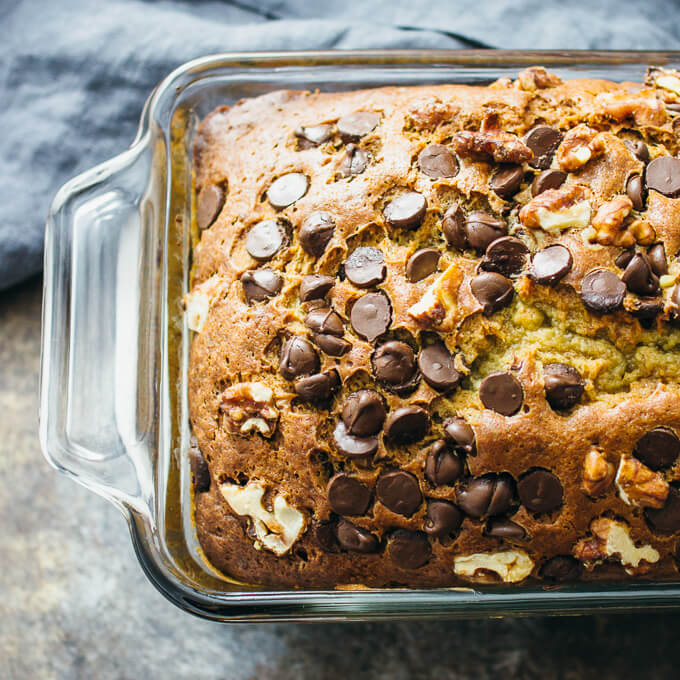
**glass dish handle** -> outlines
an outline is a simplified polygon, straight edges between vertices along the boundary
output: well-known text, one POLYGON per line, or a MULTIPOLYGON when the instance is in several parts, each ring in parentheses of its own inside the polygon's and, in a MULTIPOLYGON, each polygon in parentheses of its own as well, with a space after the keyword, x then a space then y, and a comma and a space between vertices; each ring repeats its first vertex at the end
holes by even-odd
POLYGON ((42 355, 41 359, 40 436, 43 453, 51 464, 125 510, 148 512, 152 506, 153 470, 149 442, 155 442, 153 390, 149 388, 149 372, 155 364, 148 355, 154 345, 153 324, 145 311, 152 307, 147 295, 157 295, 162 277, 157 258, 144 251, 149 229, 157 229, 160 188, 153 186, 151 167, 154 162, 149 132, 142 130, 129 150, 70 181, 57 193, 48 215, 45 242, 42 355))

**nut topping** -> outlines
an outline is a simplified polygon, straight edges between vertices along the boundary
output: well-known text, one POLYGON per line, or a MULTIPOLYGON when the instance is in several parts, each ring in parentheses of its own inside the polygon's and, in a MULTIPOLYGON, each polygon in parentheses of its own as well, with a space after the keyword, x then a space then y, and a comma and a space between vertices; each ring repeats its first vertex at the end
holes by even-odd
POLYGON ((188 293, 184 297, 185 313, 187 321, 187 325, 190 330, 200 333, 205 325, 211 306, 215 303, 220 296, 224 294, 226 287, 224 280, 219 276, 215 274, 188 293))
POLYGON ((519 164, 533 158, 533 153, 530 148, 515 135, 501 130, 498 120, 495 115, 491 115, 486 118, 478 132, 462 131, 454 134, 451 140, 451 146, 460 157, 481 161, 493 160, 499 163, 508 163, 519 164))
POLYGON ((661 474, 650 469, 637 459, 631 456, 622 456, 616 476, 616 484, 621 498, 626 504, 641 507, 662 508, 669 493, 669 485, 661 474))
POLYGON ((235 434, 244 435, 256 431, 268 438, 273 435, 279 416, 278 410, 273 406, 273 391, 267 386, 262 383, 254 382, 241 382, 226 388, 222 394, 220 410, 226 414, 226 425, 229 432, 235 434))
POLYGON ((419 301, 407 310, 409 315, 424 326, 441 325, 449 313, 454 313, 457 309, 457 299, 458 291, 463 279, 463 274, 455 263, 447 268, 430 286, 419 301))
POLYGON ((628 196, 619 195, 600 206, 592 220, 592 225, 594 232, 592 240, 602 245, 613 245, 628 248, 635 244, 635 238, 631 232, 624 228, 625 222, 633 207, 633 203, 628 196))
POLYGON ((615 467, 613 463, 608 462, 603 452, 597 449, 593 449, 585 456, 582 481, 582 489, 589 497, 597 497, 603 495, 610 487, 614 479, 615 473, 615 467))
POLYGON ((534 91, 540 89, 544 89, 557 86, 563 82, 561 78, 555 74, 548 72, 544 67, 536 66, 532 66, 520 71, 516 83, 516 87, 521 90, 526 91, 534 91))
POLYGON ((557 162, 562 170, 568 172, 575 172, 604 152, 604 143, 602 134, 581 123, 566 133, 562 142, 558 148, 556 154, 557 162))
POLYGON ((560 230, 571 228, 585 228, 590 222, 591 208, 588 199, 588 193, 584 187, 577 185, 570 185, 555 189, 549 189, 536 196, 523 207, 519 215, 520 220, 525 227, 540 229, 559 235, 560 230))
POLYGON ((485 582, 497 579, 489 577, 488 571, 505 583, 517 583, 528 577, 533 570, 534 564, 530 557, 523 551, 517 549, 492 553, 478 553, 454 557, 454 572, 458 575, 485 582))

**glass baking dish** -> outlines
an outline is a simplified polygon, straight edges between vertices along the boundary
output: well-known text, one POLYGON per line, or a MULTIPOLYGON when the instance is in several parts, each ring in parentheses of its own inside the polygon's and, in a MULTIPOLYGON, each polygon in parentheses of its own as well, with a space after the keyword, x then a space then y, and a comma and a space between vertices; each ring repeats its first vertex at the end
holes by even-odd
POLYGON ((186 452, 190 442, 186 382, 190 336, 183 317, 181 300, 188 287, 191 262, 192 139, 200 120, 217 106, 282 88, 340 90, 381 86, 450 83, 486 83, 538 63, 565 77, 602 77, 617 80, 641 80, 648 64, 680 66, 679 52, 360 51, 220 54, 192 61, 175 70, 152 92, 143 110, 138 134, 129 150, 68 182, 55 196, 46 224, 40 418, 40 439, 45 456, 54 467, 118 506, 127 520, 139 562, 153 584, 172 602, 189 612, 218 621, 350 620, 492 616, 668 608, 680 606, 680 584, 582 585, 556 588, 528 587, 488 587, 418 590, 273 591, 232 582, 212 570, 202 557, 193 526, 190 481, 186 452))

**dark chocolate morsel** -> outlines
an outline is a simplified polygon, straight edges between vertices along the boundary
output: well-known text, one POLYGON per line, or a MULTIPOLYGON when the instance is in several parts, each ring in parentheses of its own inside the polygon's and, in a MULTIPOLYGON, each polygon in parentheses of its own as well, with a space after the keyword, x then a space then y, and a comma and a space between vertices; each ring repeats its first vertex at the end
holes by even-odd
POLYGON ((287 339, 282 345, 279 369, 282 376, 287 380, 292 380, 298 376, 316 373, 319 369, 319 358, 317 353, 313 346, 305 339, 299 336, 295 335, 287 339))
POLYGON ((625 269, 635 254, 635 251, 632 249, 626 249, 621 252, 615 259, 615 265, 621 269, 625 269))
POLYGON ((433 442, 429 447, 424 469, 425 475, 434 487, 452 484, 463 474, 463 464, 459 457, 454 453, 450 451, 446 441, 442 439, 433 442))
POLYGON ((427 432, 429 425, 429 415, 424 409, 418 406, 405 406, 397 409, 389 415, 385 424, 385 438, 396 444, 409 444, 417 441, 423 438, 427 432))
POLYGON ((349 433, 342 420, 339 420, 333 432, 334 442, 339 452, 350 457, 359 457, 361 458, 374 455, 378 449, 378 440, 375 436, 363 437, 358 437, 349 433))
POLYGON ((571 253, 565 246, 558 244, 553 244, 535 253, 532 259, 532 264, 530 272, 531 277, 539 284, 548 285, 555 285, 571 271, 573 264, 573 259, 571 253))
POLYGON ((481 264, 483 270, 495 272, 506 277, 518 276, 524 268, 529 251, 526 245, 520 239, 510 236, 504 236, 494 241, 488 246, 481 264))
POLYGON ((294 388, 296 393, 304 402, 315 403, 328 401, 340 385, 339 376, 335 368, 327 371, 313 375, 297 378, 294 383, 294 388))
POLYGON ((552 363, 544 366, 543 371, 544 387, 547 401, 553 409, 558 410, 569 409, 577 403, 583 394, 585 385, 581 374, 574 367, 561 363, 552 363))
POLYGON ((300 140, 300 145, 304 148, 308 148, 313 146, 317 146, 330 140, 333 133, 333 125, 329 124, 319 124, 308 126, 300 126, 295 130, 295 134, 300 140))
POLYGON ((269 260, 283 247, 288 244, 288 236, 284 225, 275 219, 270 219, 259 222, 252 226, 249 231, 246 241, 246 250, 253 258, 259 261, 265 261, 269 260))
POLYGON ((311 333, 311 339, 324 353, 330 356, 337 357, 343 356, 345 354, 351 349, 351 343, 342 338, 328 334, 311 333))
POLYGON ((427 563, 431 556, 432 550, 426 535, 421 532, 417 532, 401 529, 397 529, 392 534, 387 544, 386 552, 390 560, 399 568, 412 570, 421 567, 427 563))
POLYGON ((581 286, 581 298, 587 309, 598 313, 609 313, 621 308, 626 292, 626 285, 611 271, 599 269, 589 272, 583 279, 581 286))
POLYGON ((578 561, 570 555, 558 555, 547 560, 541 567, 539 571, 539 577, 544 580, 553 583, 561 583, 577 581, 580 577, 581 567, 578 561))
POLYGON ((526 135, 523 142, 533 151, 534 158, 528 162, 532 167, 543 170, 549 168, 554 154, 562 139, 562 133, 555 128, 545 125, 538 125, 530 130, 526 135))
POLYGON ((642 140, 636 139, 629 139, 624 142, 625 145, 637 159, 644 163, 648 163, 650 160, 650 155, 648 147, 642 140))
POLYGON ((408 259, 406 265, 406 273, 408 280, 415 283, 427 277, 436 271, 440 257, 440 252, 432 248, 423 248, 414 252, 408 259))
POLYGON ((670 197, 677 197, 680 193, 680 159, 670 156, 661 156, 653 160, 647 165, 645 173, 646 188, 655 190, 664 195, 670 197))
POLYGON ((444 421, 443 426, 445 436, 453 443, 455 448, 469 455, 476 455, 476 439, 474 431, 470 425, 463 419, 459 417, 451 417, 444 421))
POLYGON ((348 144, 346 148, 345 153, 340 162, 338 168, 339 173, 341 177, 348 177, 361 174, 365 171, 368 164, 368 155, 366 151, 354 144, 348 144))
POLYGON ((493 518, 488 521, 484 531, 486 536, 502 539, 519 540, 526 538, 526 531, 522 526, 506 518, 493 518))
POLYGON ((490 188, 502 198, 507 199, 514 195, 519 189, 523 180, 524 173, 521 165, 509 164, 502 164, 490 180, 490 188))
POLYGON ((649 327, 652 322, 657 316, 663 312, 664 306, 663 298, 659 297, 649 298, 641 297, 632 301, 632 306, 629 310, 630 314, 639 320, 643 327, 649 327))
POLYGON ((202 188, 198 194, 197 199, 197 203, 196 220, 199 230, 204 230, 211 226, 223 208, 225 197, 224 189, 219 185, 211 184, 202 188))
POLYGON ((377 285, 383 281, 386 275, 386 267, 383 254, 378 248, 367 246, 369 247, 360 247, 354 250, 345 261, 344 268, 346 278, 354 285, 361 288, 366 288, 377 285))
POLYGON ((484 272, 474 277, 471 282, 471 289, 474 296, 482 306, 484 315, 489 316, 511 303, 514 294, 514 290, 512 281, 506 277, 495 272, 484 272))
POLYGON ((355 477, 346 473, 342 472, 333 476, 330 480, 327 486, 327 493, 329 505, 334 512, 341 515, 361 515, 365 513, 370 502, 370 491, 368 487, 355 477))
POLYGON ((621 278, 630 292, 647 297, 658 295, 660 291, 659 279, 654 273, 648 257, 642 253, 636 253, 631 259, 626 268, 621 278))
POLYGON ((562 485, 558 477, 548 470, 538 468, 529 472, 519 479, 517 486, 518 494, 521 502, 530 512, 537 513, 549 512, 556 509, 562 505, 564 493, 562 485))
POLYGON ((400 194, 384 207, 384 214, 385 218, 390 225, 397 228, 414 229, 421 225, 426 213, 427 201, 425 197, 419 193, 410 191, 400 194))
POLYGON ((275 296, 281 289, 283 282, 279 273, 265 268, 266 269, 252 270, 245 271, 240 277, 246 299, 249 303, 255 301, 262 301, 268 298, 275 296))
POLYGON ((309 179, 304 173, 292 172, 281 176, 272 183, 267 191, 267 197, 271 205, 277 209, 282 209, 292 204, 305 195, 309 186, 309 179))
POLYGON ((668 534, 680 532, 680 492, 675 486, 671 486, 669 492, 668 496, 663 507, 659 509, 651 508, 645 508, 645 514, 647 521, 653 530, 663 534, 668 534))
POLYGON ((337 128, 339 133, 344 141, 355 141, 374 130, 380 121, 381 117, 381 113, 360 111, 342 116, 337 123, 337 128))
POLYGON ((299 295, 302 302, 307 302, 313 300, 323 299, 330 291, 334 286, 336 282, 335 278, 329 276, 312 274, 304 277, 301 282, 299 295))
POLYGON ((188 456, 191 469, 195 492, 204 492, 209 490, 211 481, 209 467, 207 462, 201 452, 197 447, 191 447, 188 451, 188 456))
POLYGON ((337 528, 335 522, 312 522, 312 530, 314 538, 323 551, 333 553, 339 552, 339 547, 336 536, 336 530, 337 528))
POLYGON ((388 341, 377 348, 373 354, 371 361, 374 373, 377 379, 391 389, 398 391, 403 388, 414 385, 417 374, 417 367, 414 352, 408 344, 398 341, 388 341))
POLYGON ((497 239, 507 234, 507 226, 504 221, 485 211, 473 211, 466 218, 464 227, 467 244, 479 253, 485 252, 488 246, 497 239))
POLYGON ((438 144, 431 144, 423 149, 418 156, 418 164, 421 171, 426 175, 433 178, 452 177, 458 173, 459 166, 456 157, 448 147, 438 144))
POLYGON ((364 295, 355 302, 350 313, 350 319, 352 327, 357 334, 372 343, 381 335, 387 331, 391 323, 392 317, 389 299, 385 293, 381 291, 374 293, 368 293, 364 295))
POLYGON ((298 233, 298 237, 301 246, 306 253, 314 257, 318 257, 322 255, 333 236, 336 224, 333 217, 330 213, 323 211, 318 211, 311 214, 305 219, 300 228, 298 233))
POLYGON ((378 551, 379 547, 379 541, 377 537, 363 528, 359 527, 344 519, 339 519, 336 529, 336 537, 339 544, 344 550, 361 553, 373 553, 378 551))
POLYGON ((531 188, 532 196, 536 196, 549 189, 559 189, 567 178, 567 174, 559 170, 547 169, 539 173, 533 180, 531 188))
POLYGON ((353 435, 362 437, 377 434, 382 428, 387 414, 385 406, 381 397, 376 391, 368 389, 362 389, 348 395, 343 405, 342 418, 348 432, 353 435))
POLYGON ((393 470, 380 475, 375 488, 376 496, 380 502, 392 512, 406 516, 411 516, 418 508, 422 502, 422 496, 417 478, 410 473, 402 470, 393 470))
POLYGON ((333 309, 326 307, 321 307, 312 310, 305 316, 305 324, 314 332, 320 334, 329 334, 334 336, 341 337, 344 333, 344 326, 341 318, 333 309))
POLYGON ((521 384, 517 378, 512 374, 508 372, 495 372, 485 377, 480 386, 480 399, 485 407, 505 416, 511 416, 518 412, 523 402, 523 392, 521 384))
POLYGON ((457 506, 450 502, 443 500, 427 500, 427 513, 424 528, 425 532, 432 536, 439 537, 443 537, 448 536, 458 530, 464 519, 464 515, 457 506))
POLYGON ((442 221, 442 231, 446 239, 448 245, 462 251, 467 247, 467 237, 465 231, 465 216, 461 207, 458 203, 453 203, 447 210, 444 215, 442 221))
POLYGON ((663 427, 656 427, 649 431, 639 439, 632 454, 645 465, 651 469, 656 471, 669 468, 676 462, 680 453, 680 440, 676 434, 671 429, 663 427))
POLYGON ((651 267, 655 275, 659 277, 668 274, 668 264, 666 256, 664 244, 662 243, 656 243, 649 248, 647 253, 651 267))
POLYGON ((632 203, 635 210, 640 211, 644 210, 645 198, 644 186, 640 174, 635 174, 630 176, 626 184, 626 192, 632 203))
POLYGON ((470 479, 457 490, 456 499, 459 507, 468 515, 474 518, 490 517, 506 513, 512 508, 514 495, 514 481, 509 475, 492 473, 476 478, 470 479))
POLYGON ((445 391, 457 387, 463 377, 456 369, 454 365, 454 359, 443 342, 437 342, 423 348, 418 357, 418 366, 423 377, 427 384, 439 391, 445 391))

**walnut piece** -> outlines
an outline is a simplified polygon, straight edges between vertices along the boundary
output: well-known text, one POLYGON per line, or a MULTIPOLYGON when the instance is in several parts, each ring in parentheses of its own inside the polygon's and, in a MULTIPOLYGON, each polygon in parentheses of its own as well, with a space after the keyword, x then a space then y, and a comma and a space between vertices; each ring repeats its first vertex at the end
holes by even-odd
POLYGON ((541 89, 558 86, 563 82, 561 78, 555 74, 549 72, 543 67, 537 66, 533 66, 520 71, 516 83, 516 87, 521 90, 528 91, 534 91, 541 89))
POLYGON ((579 185, 568 185, 557 189, 550 189, 543 192, 528 202, 520 211, 519 218, 523 225, 530 228, 542 229, 556 235, 562 230, 570 228, 585 228, 590 222, 591 208, 588 199, 588 193, 585 188, 579 185))
POLYGON ((534 563, 526 552, 516 549, 491 553, 478 553, 454 557, 454 572, 458 575, 467 577, 474 580, 485 582, 491 580, 487 572, 492 572, 505 583, 516 583, 522 581, 530 575, 534 567, 534 563))
POLYGON ((597 449, 593 449, 585 456, 582 481, 582 487, 587 496, 594 497, 600 496, 608 490, 614 480, 615 474, 615 467, 613 463, 608 462, 603 452, 597 449))
POLYGON ((602 245, 613 245, 627 248, 633 246, 637 240, 631 231, 625 228, 626 220, 633 208, 633 203, 628 196, 620 195, 605 203, 600 206, 592 220, 593 234, 592 240, 602 245))
POLYGON ((204 326, 211 307, 226 291, 226 283, 221 277, 215 274, 202 283, 194 287, 189 293, 185 294, 184 299, 185 312, 188 328, 193 331, 200 333, 204 326))
POLYGON ((584 563, 588 568, 592 568, 597 564, 608 558, 616 558, 622 565, 638 569, 642 561, 652 564, 658 561, 660 557, 659 553, 652 547, 647 545, 640 548, 636 547, 630 536, 630 528, 626 523, 603 517, 591 521, 590 528, 593 537, 581 539, 574 547, 573 552, 574 557, 584 563))
POLYGON ((636 458, 627 455, 621 457, 616 477, 616 484, 621 498, 626 504, 641 507, 659 508, 663 507, 669 493, 669 485, 660 473, 652 471, 636 458))
POLYGON ((265 487, 258 482, 250 482, 244 487, 229 483, 221 484, 220 491, 228 504, 237 515, 249 517, 256 536, 255 548, 259 550, 263 547, 280 556, 286 553, 300 536, 305 526, 305 516, 301 512, 289 505, 283 494, 277 494, 274 498, 271 512, 263 506, 262 500, 265 493, 265 487))
POLYGON ((227 416, 226 421, 228 431, 234 434, 245 435, 255 430, 267 438, 273 435, 279 416, 278 410, 273 406, 273 391, 266 385, 256 382, 241 382, 226 388, 222 394, 220 408, 227 416))
POLYGON ((647 125, 652 126, 660 126, 665 123, 666 117, 664 106, 655 95, 654 90, 644 89, 635 93, 622 91, 605 93, 601 93, 596 96, 596 102, 603 114, 619 122, 629 119, 633 120, 636 125, 641 126, 647 125))
POLYGON ((483 161, 493 160, 500 163, 508 163, 519 164, 534 157, 530 148, 515 135, 504 131, 500 127, 498 118, 495 114, 487 115, 478 132, 462 131, 452 135, 451 146, 460 157, 483 161))
POLYGON ((650 67, 647 71, 644 80, 645 84, 671 92, 676 95, 680 96, 680 74, 676 70, 657 67, 650 67))
POLYGON ((586 165, 589 161, 604 153, 604 139, 602 134, 584 124, 580 124, 568 131, 565 135, 556 152, 556 159, 561 169, 566 172, 574 172, 586 165))
POLYGON ((423 326, 430 327, 435 325, 442 328, 446 317, 455 315, 458 305, 457 301, 459 289, 463 279, 463 273, 455 263, 449 266, 429 287, 419 301, 408 309, 408 314, 423 326))

